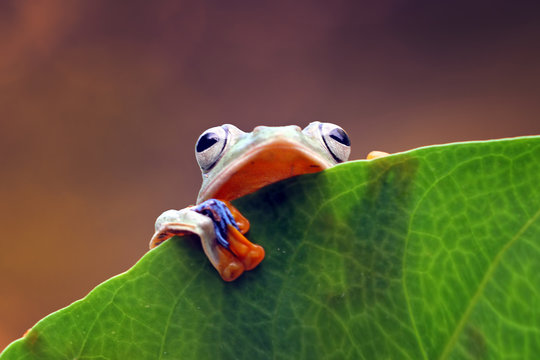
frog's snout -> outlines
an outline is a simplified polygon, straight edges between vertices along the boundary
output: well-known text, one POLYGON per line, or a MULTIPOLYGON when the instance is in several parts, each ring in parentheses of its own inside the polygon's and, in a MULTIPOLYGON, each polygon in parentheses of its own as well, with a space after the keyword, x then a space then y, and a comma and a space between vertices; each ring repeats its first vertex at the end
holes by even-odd
POLYGON ((288 125, 290 126, 276 127, 262 126, 258 126, 254 128, 252 133, 255 134, 266 131, 275 131, 287 133, 287 130, 292 130, 297 132, 301 132, 302 130, 299 126, 295 125, 288 125))

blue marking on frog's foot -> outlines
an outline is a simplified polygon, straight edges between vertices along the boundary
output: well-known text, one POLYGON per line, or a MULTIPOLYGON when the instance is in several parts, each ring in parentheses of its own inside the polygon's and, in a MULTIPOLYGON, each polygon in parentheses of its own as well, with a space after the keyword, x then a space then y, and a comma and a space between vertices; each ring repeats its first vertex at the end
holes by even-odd
POLYGON ((212 219, 216 236, 218 243, 228 249, 230 244, 227 240, 227 227, 229 224, 233 226, 237 229, 239 229, 237 224, 229 209, 222 201, 215 199, 209 199, 190 209, 195 211, 212 219))

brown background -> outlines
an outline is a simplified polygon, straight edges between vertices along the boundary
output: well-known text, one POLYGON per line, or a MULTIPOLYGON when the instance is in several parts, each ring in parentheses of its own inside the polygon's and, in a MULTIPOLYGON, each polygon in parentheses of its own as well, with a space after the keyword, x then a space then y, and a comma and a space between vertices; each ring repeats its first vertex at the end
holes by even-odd
POLYGON ((353 142, 352 158, 360 158, 373 148, 394 152, 429 144, 504 137, 539 133, 540 22, 533 2, 483 1, 412 1, 390 0, 370 3, 358 1, 231 1, 129 2, 49 0, 45 2, 6 0, 0 2, 0 247, 0 349, 42 317, 84 296, 93 286, 129 268, 145 253, 155 219, 164 209, 184 207, 195 200, 201 178, 193 155, 194 141, 205 128, 228 122, 248 131, 257 125, 306 124, 314 119, 335 122, 346 128, 353 142))

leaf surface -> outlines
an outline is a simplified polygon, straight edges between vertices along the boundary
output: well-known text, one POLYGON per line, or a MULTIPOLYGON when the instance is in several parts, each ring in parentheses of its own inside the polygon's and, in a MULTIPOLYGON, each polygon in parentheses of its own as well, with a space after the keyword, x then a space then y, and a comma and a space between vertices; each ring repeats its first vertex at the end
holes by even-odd
POLYGON ((146 254, 132 269, 101 284, 85 298, 43 319, 23 338, 9 345, 0 359, 366 359, 370 358, 436 359, 535 358, 540 352, 540 136, 426 147, 372 161, 348 162, 321 173, 285 180, 234 202, 252 224, 248 237, 267 249, 264 263, 232 283, 223 282, 204 256, 197 237, 174 238, 146 254))

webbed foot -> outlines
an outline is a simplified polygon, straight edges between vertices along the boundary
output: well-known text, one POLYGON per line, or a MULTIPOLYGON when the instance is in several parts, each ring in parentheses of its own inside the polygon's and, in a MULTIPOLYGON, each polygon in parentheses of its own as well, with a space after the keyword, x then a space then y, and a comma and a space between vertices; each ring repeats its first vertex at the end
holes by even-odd
POLYGON ((245 270, 252 270, 263 260, 265 253, 262 247, 252 243, 242 235, 249 229, 249 222, 228 202, 212 199, 195 206, 180 210, 169 210, 163 213, 156 221, 156 231, 150 243, 151 249, 172 236, 193 233, 199 236, 204 250, 211 263, 218 271, 223 280, 232 281, 239 277, 245 270))
POLYGON ((251 243, 241 232, 231 225, 228 225, 228 232, 229 248, 244 265, 246 270, 251 270, 255 268, 264 258, 265 254, 264 248, 256 244, 251 243))

